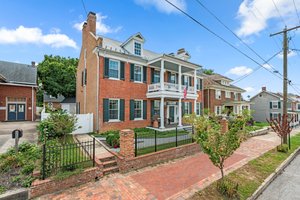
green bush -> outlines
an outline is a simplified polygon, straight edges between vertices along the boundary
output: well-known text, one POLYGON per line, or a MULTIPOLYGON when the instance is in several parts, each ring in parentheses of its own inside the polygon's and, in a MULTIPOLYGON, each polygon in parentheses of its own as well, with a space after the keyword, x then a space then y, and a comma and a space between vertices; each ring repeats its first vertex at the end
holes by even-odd
POLYGON ((109 131, 105 133, 106 135, 106 142, 111 146, 115 148, 118 148, 120 145, 120 140, 119 142, 120 137, 119 135, 119 131, 109 131))
POLYGON ((278 145, 277 147, 277 151, 280 152, 287 153, 289 150, 289 148, 287 144, 281 144, 283 145, 278 145))
POLYGON ((230 199, 239 199, 238 190, 238 184, 227 179, 222 180, 222 179, 217 181, 217 190, 223 195, 230 199))
POLYGON ((6 188, 4 186, 0 185, 0 194, 3 194, 6 190, 6 188))

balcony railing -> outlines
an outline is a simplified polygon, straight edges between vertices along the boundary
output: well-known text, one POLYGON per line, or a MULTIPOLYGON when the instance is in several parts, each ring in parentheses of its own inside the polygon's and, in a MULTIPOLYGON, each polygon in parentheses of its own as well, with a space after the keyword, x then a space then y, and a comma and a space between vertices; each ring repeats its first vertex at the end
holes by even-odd
MULTIPOLYGON (((164 91, 180 92, 179 91, 179 84, 177 84, 165 82, 164 85, 164 91)), ((161 89, 160 83, 156 83, 148 85, 148 92, 153 92, 160 91, 161 89)), ((187 93, 194 93, 194 88, 193 86, 189 86, 187 89, 187 93)), ((186 86, 185 85, 181 85, 181 92, 183 92, 186 86)))

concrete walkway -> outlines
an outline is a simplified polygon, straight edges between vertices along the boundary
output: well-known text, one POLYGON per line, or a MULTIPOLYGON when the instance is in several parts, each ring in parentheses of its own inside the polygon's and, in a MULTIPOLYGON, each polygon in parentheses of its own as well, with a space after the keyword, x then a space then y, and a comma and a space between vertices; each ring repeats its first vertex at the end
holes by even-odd
MULTIPOLYGON (((218 169, 212 165, 207 155, 199 153, 192 156, 172 161, 167 163, 152 167, 148 167, 143 169, 125 174, 116 174, 104 178, 97 182, 90 183, 53 194, 48 195, 38 198, 41 199, 60 199, 64 200, 83 199, 97 199, 101 200, 118 199, 126 200, 137 199, 156 199, 160 200, 167 199, 186 199, 193 195, 196 192, 204 188, 221 177, 220 173, 218 169)), ((241 146, 225 163, 226 173, 236 170, 251 160, 274 148, 280 143, 280 139, 276 134, 271 132, 267 135, 259 136, 251 138, 244 142, 241 146)), ((293 131, 293 134, 300 131, 300 129, 293 131)))
POLYGON ((300 199, 300 172, 299 168, 300 164, 300 155, 298 155, 284 170, 282 174, 277 177, 267 188, 259 197, 258 200, 270 200, 268 199, 277 200, 286 200, 288 199, 293 200, 300 199))

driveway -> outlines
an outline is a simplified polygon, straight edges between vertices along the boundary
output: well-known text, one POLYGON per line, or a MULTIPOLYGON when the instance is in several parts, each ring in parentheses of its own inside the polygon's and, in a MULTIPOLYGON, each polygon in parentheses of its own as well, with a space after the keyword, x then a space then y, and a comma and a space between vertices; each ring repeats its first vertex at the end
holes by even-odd
POLYGON ((284 169, 283 173, 278 176, 267 188, 259 197, 258 200, 267 200, 271 199, 273 200, 300 199, 300 173, 299 169, 300 163, 300 155, 299 155, 284 169))
POLYGON ((38 123, 37 122, 33 122, 26 121, 22 122, 0 122, 0 154, 5 152, 9 147, 14 146, 14 140, 13 138, 12 140, 11 133, 14 129, 22 129, 23 131, 23 135, 22 139, 21 137, 19 142, 21 143, 26 141, 32 143, 36 143, 37 141, 37 132, 36 127, 38 123))

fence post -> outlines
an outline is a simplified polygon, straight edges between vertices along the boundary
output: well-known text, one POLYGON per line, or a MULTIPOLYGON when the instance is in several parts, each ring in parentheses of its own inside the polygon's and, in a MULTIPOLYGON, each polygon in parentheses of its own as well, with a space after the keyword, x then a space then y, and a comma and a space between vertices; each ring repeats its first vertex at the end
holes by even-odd
POLYGON ((93 167, 95 167, 95 137, 93 137, 93 167))
POLYGON ((157 131, 155 129, 155 153, 157 150, 157 131))
POLYGON ((177 125, 176 127, 176 148, 178 145, 178 136, 177 138, 178 134, 177 131, 178 133, 177 125))
POLYGON ((192 144, 194 141, 194 125, 192 125, 192 144))
POLYGON ((135 138, 135 158, 137 155, 137 134, 138 133, 134 132, 135 138))
POLYGON ((43 154, 42 167, 42 180, 44 180, 46 175, 45 173, 45 169, 46 165, 45 166, 46 158, 46 144, 43 144, 42 149, 43 154))

